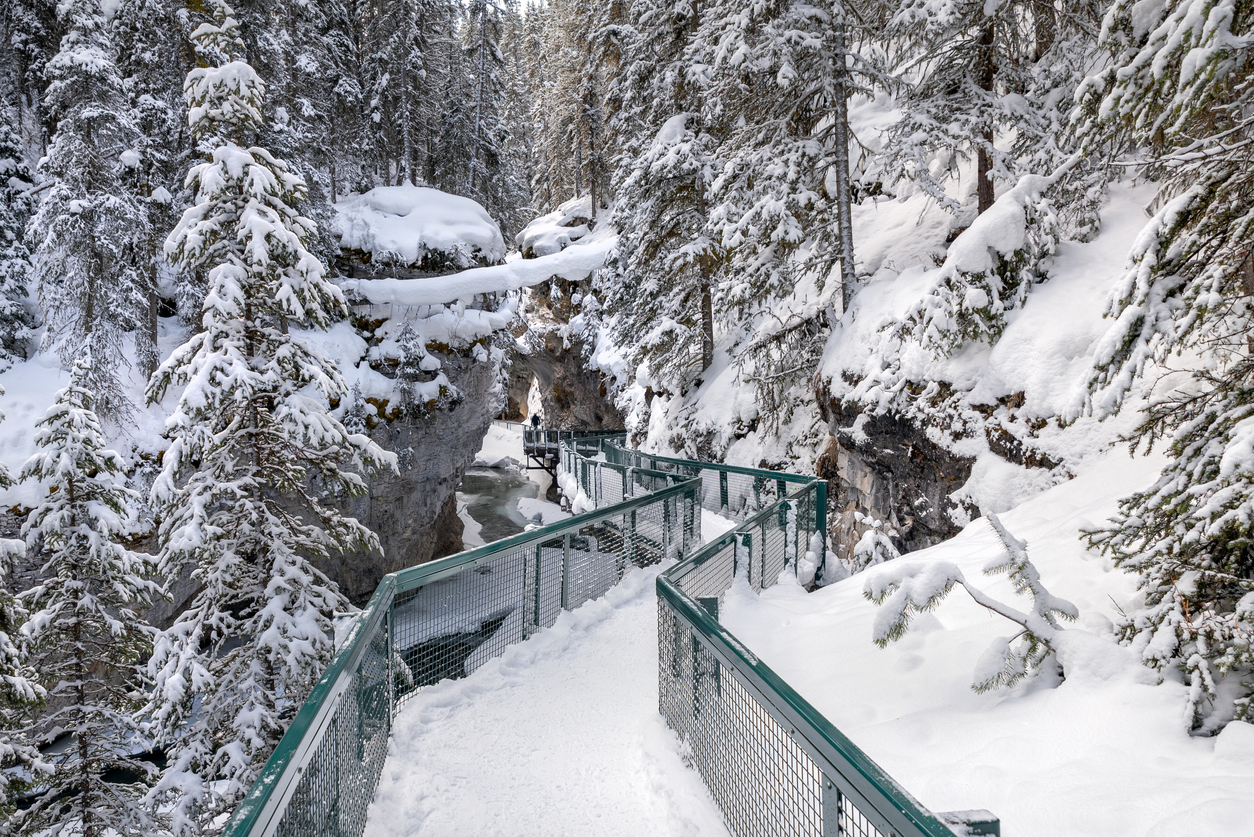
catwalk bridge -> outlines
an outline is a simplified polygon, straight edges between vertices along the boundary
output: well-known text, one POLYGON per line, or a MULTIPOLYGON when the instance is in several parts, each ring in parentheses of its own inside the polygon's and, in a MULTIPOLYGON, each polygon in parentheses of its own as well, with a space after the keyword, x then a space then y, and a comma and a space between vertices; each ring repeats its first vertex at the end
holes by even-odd
POLYGON ((739 577, 760 593, 785 571, 820 574, 825 560, 826 484, 810 476, 684 460, 643 453, 627 447, 622 435, 526 430, 527 456, 556 462, 560 484, 580 515, 385 577, 225 830, 228 837, 361 837, 386 757, 395 712, 427 685, 469 675, 481 664, 552 625, 560 613, 602 596, 635 567, 662 564, 656 584, 658 607, 658 711, 682 741, 732 835, 792 837, 952 837, 956 834, 999 834, 999 823, 989 815, 934 814, 923 807, 718 621, 719 600, 739 577), (703 544, 700 527, 702 509, 737 521, 734 529, 703 544))

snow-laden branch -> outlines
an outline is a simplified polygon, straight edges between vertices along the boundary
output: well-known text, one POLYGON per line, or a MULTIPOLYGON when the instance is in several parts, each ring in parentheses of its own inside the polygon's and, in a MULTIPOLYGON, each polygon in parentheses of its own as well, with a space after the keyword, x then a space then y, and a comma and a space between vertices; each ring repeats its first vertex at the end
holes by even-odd
POLYGON ((1060 630, 1059 619, 1074 621, 1079 615, 1076 606, 1047 592, 1027 555, 1026 544, 1009 533, 994 514, 986 517, 1007 551, 984 567, 985 574, 1008 573, 1017 592, 1031 594, 1033 601, 1032 611, 1026 613, 993 598, 968 582, 959 568, 950 562, 891 562, 867 581, 863 592, 868 599, 881 606, 873 624, 873 642, 882 647, 904 636, 914 615, 934 610, 956 584, 962 586, 977 604, 1021 626, 1022 630, 1014 636, 997 638, 977 662, 973 687, 978 692, 1011 686, 1051 660, 1061 669, 1056 657, 1055 641, 1060 630))

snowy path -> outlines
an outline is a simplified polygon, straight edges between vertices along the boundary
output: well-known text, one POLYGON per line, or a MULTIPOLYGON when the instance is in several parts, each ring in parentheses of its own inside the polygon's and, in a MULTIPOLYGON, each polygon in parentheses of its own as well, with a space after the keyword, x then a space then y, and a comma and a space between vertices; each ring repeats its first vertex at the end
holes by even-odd
POLYGON ((698 775, 683 764, 677 739, 657 714, 657 603, 654 591, 658 568, 634 571, 606 596, 560 616, 555 626, 508 650, 465 679, 443 682, 421 691, 398 712, 388 758, 367 823, 365 837, 444 837, 448 835, 606 835, 727 835, 718 813, 698 775))

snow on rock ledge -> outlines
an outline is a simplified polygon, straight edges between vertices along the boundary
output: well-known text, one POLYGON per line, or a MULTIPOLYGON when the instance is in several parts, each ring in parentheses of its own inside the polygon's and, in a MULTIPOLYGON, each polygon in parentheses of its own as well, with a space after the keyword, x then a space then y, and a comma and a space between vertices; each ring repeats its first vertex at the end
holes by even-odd
POLYGON ((516 243, 524 258, 540 258, 558 253, 589 234, 592 226, 592 208, 590 195, 565 201, 553 212, 537 217, 516 235, 516 243))
POLYGON ((424 305, 445 304, 460 300, 468 300, 479 294, 501 293, 538 284, 556 276, 571 281, 580 281, 604 265, 617 240, 615 235, 598 232, 584 242, 551 255, 534 259, 519 259, 503 264, 471 269, 445 276, 407 279, 346 280, 340 284, 346 290, 356 291, 374 304, 424 305))
POLYGON ((505 244, 498 225, 478 202, 430 188, 405 185, 375 188, 362 195, 339 202, 336 206, 332 229, 340 237, 342 249, 367 252, 373 261, 414 266, 436 261, 464 268, 477 263, 496 263, 505 256, 505 244))

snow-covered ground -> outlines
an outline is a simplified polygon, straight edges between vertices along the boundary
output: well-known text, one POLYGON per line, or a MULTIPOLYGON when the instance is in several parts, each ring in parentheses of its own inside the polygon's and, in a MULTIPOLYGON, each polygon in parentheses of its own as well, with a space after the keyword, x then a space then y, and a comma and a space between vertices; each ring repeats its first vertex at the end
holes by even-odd
MULTIPOLYGON (((366 837, 577 835, 684 835, 690 837, 728 834, 699 776, 685 765, 678 740, 657 713, 657 604, 653 589, 659 568, 633 571, 604 597, 558 617, 556 624, 478 668, 472 676, 423 689, 399 711, 380 784, 369 814, 366 837)), ((705 511, 702 534, 709 540, 734 524, 705 511)))
MULTIPOLYGON (((926 806, 938 811, 987 807, 1002 819, 1002 834, 1024 837, 1068 835, 1237 837, 1254 833, 1254 725, 1233 722, 1217 738, 1189 737, 1185 710, 1186 687, 1173 679, 1160 685, 1134 652, 1113 642, 1111 621, 1136 604, 1135 580, 1083 546, 1078 531, 1101 523, 1116 507, 1119 498, 1151 484, 1163 462, 1159 457, 1130 459, 1123 449, 1096 459, 1081 475, 1000 515, 1010 532, 1023 540, 1049 591, 1078 605, 1081 620, 1067 627, 1060 652, 1067 678, 1058 686, 1043 679, 1004 691, 976 694, 970 687, 978 658, 995 638, 1014 634, 1019 627, 975 605, 962 590, 953 590, 935 612, 916 619, 906 637, 882 650, 871 643, 877 607, 863 597, 863 585, 876 568, 811 594, 784 582, 757 596, 745 589, 730 590, 720 618, 728 628, 926 806)), ((1031 602, 1016 596, 1006 576, 984 577, 982 567, 1002 551, 987 521, 975 520, 955 539, 903 557, 899 561, 949 561, 959 566, 970 583, 1023 611, 1031 602)))

